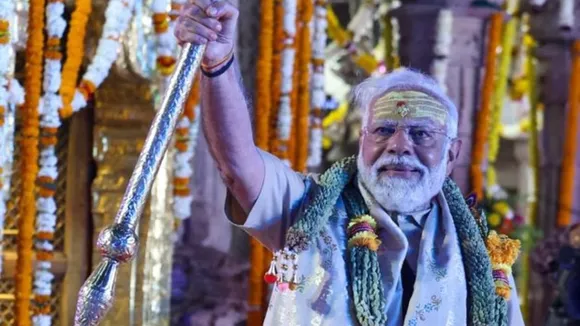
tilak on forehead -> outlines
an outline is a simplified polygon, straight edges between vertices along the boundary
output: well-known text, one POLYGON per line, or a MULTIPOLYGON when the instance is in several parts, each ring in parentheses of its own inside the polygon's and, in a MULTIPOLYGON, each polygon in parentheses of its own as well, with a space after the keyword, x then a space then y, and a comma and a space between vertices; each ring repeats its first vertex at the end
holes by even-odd
POLYGON ((399 121, 405 119, 411 119, 428 118, 445 125, 447 118, 447 108, 440 103, 437 99, 422 92, 416 91, 390 91, 378 99, 373 107, 374 119, 379 120, 388 120, 399 121))

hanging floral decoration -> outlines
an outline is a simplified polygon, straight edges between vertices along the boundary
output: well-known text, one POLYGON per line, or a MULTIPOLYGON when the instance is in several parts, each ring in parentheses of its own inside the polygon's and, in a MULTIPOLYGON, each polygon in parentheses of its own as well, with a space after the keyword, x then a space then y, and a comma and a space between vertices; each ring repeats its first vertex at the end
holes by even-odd
POLYGON ((61 42, 66 26, 66 21, 63 16, 65 10, 63 0, 49 0, 46 10, 46 33, 47 37, 45 52, 44 80, 43 84, 44 94, 39 104, 40 122, 40 157, 37 184, 39 188, 38 197, 36 204, 37 208, 36 229, 36 243, 35 247, 37 260, 36 269, 34 276, 34 311, 32 319, 34 325, 48 325, 52 323, 50 311, 50 299, 52 292, 52 283, 54 276, 51 271, 51 263, 54 248, 52 242, 55 230, 57 217, 57 205, 54 198, 58 173, 56 148, 57 142, 57 132, 61 124, 59 111, 62 107, 62 100, 58 92, 61 85, 61 61, 62 57, 61 48, 61 42))
POLYGON ((183 221, 191 216, 191 206, 193 199, 190 186, 191 179, 193 175, 192 161, 195 151, 195 147, 198 128, 198 124, 195 118, 197 109, 199 105, 200 90, 199 79, 197 77, 192 89, 184 107, 184 111, 177 124, 175 135, 175 145, 174 164, 173 169, 174 173, 173 180, 173 210, 177 228, 183 221))
POLYGON ((431 74, 433 77, 446 92, 447 89, 446 82, 448 65, 453 33, 452 34, 453 22, 453 14, 451 10, 447 9, 442 9, 438 15, 435 40, 434 52, 435 56, 431 68, 431 74))
POLYGON ((162 79, 162 83, 166 83, 173 73, 177 60, 176 55, 177 41, 174 35, 174 21, 177 16, 171 12, 181 8, 182 4, 173 2, 171 4, 171 11, 168 11, 169 7, 169 3, 168 0, 153 0, 151 7, 153 14, 153 23, 156 36, 156 49, 157 53, 156 62, 156 67, 162 79))
POLYGON ((83 60, 85 51, 84 46, 84 41, 88 19, 92 9, 92 0, 75 0, 76 7, 69 22, 69 30, 75 32, 68 33, 67 37, 66 54, 66 59, 62 71, 62 77, 60 89, 60 94, 62 98, 62 107, 60 111, 61 117, 68 117, 72 115, 73 111, 72 102, 75 95, 79 70, 83 60))
POLYGON ((15 55, 13 46, 14 40, 11 36, 13 19, 16 15, 15 8, 15 3, 12 1, 4 1, 0 3, 0 152, 4 154, 0 158, 0 276, 2 273, 3 234, 6 210, 6 202, 9 197, 11 169, 12 170, 13 156, 8 153, 13 153, 13 134, 14 106, 24 104, 24 90, 17 80, 13 77, 15 55))
POLYGON ((352 39, 352 32, 345 30, 341 25, 336 15, 330 6, 327 7, 328 36, 340 46, 347 50, 351 56, 354 63, 365 71, 369 75, 373 74, 379 66, 379 62, 374 57, 371 53, 368 53, 358 49, 355 43, 352 39))
POLYGON ((503 33, 503 38, 501 48, 501 56, 499 62, 499 69, 495 81, 496 89, 495 89, 490 119, 490 125, 488 137, 488 150, 487 159, 488 163, 487 170, 487 187, 488 191, 492 191, 499 186, 497 180, 495 165, 499 151, 501 128, 502 121, 501 120, 503 108, 505 103, 505 99, 512 65, 512 55, 514 46, 514 42, 517 36, 519 22, 519 18, 512 16, 505 26, 503 33))
POLYGON ((298 21, 298 25, 300 29, 299 46, 299 54, 297 62, 297 70, 298 78, 297 87, 295 137, 294 163, 293 167, 296 171, 303 172, 307 172, 307 163, 309 148, 309 133, 310 135, 309 125, 311 106, 311 87, 312 55, 312 46, 311 25, 314 9, 314 4, 312 0, 301 0, 302 5, 300 17, 298 21))
POLYGON ((559 196, 560 202, 557 219, 557 223, 558 227, 566 227, 570 225, 572 220, 572 210, 574 198, 574 187, 576 175, 576 170, 575 161, 578 146, 577 142, 578 128, 578 120, 580 112, 580 40, 576 40, 573 44, 572 49, 572 68, 569 83, 568 110, 566 120, 566 124, 560 183, 560 192, 559 196))
POLYGON ((477 126, 474 137, 474 143, 472 151, 472 160, 470 169, 472 181, 472 188, 478 200, 484 199, 484 180, 482 163, 484 159, 487 136, 489 131, 490 115, 496 71, 497 50, 500 44, 503 17, 503 13, 498 12, 492 15, 489 33, 489 38, 486 53, 486 57, 484 79, 482 85, 480 109, 477 114, 477 126))
POLYGON ((118 57, 118 55, 121 51, 121 39, 127 30, 132 16, 135 4, 135 0, 111 0, 108 4, 105 14, 105 23, 103 27, 103 31, 94 57, 75 92, 72 101, 72 113, 67 110, 60 113, 65 118, 87 106, 87 102, 108 75, 111 67, 118 57))
POLYGON ((14 313, 16 324, 25 326, 30 325, 30 308, 32 292, 33 263, 33 245, 34 225, 36 214, 36 186, 35 182, 39 168, 38 164, 39 122, 39 107, 42 88, 45 4, 45 0, 31 0, 29 10, 28 35, 26 55, 25 104, 21 107, 22 121, 19 143, 21 159, 20 164, 21 188, 19 207, 17 255, 17 260, 15 284, 15 302, 14 313))
POLYGON ((324 116, 323 112, 324 104, 326 100, 324 71, 325 69, 325 50, 327 39, 327 18, 326 1, 315 1, 312 49, 312 72, 310 81, 311 93, 311 104, 309 145, 308 152, 307 167, 311 169, 319 167, 322 163, 323 147, 323 128, 322 124, 324 116))
POLYGON ((282 21, 284 32, 284 49, 282 50, 281 67, 282 76, 281 77, 281 91, 278 108, 277 137, 277 147, 276 154, 290 167, 290 160, 289 145, 292 128, 291 94, 293 86, 293 71, 296 51, 295 47, 297 3, 296 0, 283 0, 282 4, 284 11, 284 16, 282 21))

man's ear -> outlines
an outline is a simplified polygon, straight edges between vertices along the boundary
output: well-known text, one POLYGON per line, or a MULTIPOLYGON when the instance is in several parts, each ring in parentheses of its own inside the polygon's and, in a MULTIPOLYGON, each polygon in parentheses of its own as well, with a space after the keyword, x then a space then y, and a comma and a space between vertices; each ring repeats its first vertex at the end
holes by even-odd
POLYGON ((452 172, 454 168, 457 163, 459 155, 462 145, 462 140, 460 139, 454 139, 451 144, 447 153, 448 159, 446 172, 448 177, 452 172))

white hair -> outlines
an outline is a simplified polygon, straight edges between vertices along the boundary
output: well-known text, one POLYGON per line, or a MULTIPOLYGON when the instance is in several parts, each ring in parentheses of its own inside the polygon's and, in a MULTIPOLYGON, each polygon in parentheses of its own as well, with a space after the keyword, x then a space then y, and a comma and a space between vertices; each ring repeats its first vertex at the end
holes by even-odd
POLYGON ((378 77, 370 77, 355 87, 351 94, 351 105, 353 105, 361 111, 362 123, 363 128, 367 123, 369 118, 370 112, 369 108, 372 101, 391 91, 420 91, 438 100, 442 105, 448 109, 448 114, 446 123, 447 133, 450 138, 456 138, 458 131, 458 111, 455 105, 434 79, 417 71, 406 68, 399 68, 388 74, 378 77))

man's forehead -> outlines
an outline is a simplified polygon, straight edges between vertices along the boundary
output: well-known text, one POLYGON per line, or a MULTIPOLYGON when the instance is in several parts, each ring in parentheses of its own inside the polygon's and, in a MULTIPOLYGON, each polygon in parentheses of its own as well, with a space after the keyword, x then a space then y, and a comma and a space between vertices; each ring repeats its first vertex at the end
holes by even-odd
POLYGON ((376 100, 372 108, 373 114, 373 120, 378 121, 388 120, 392 121, 411 120, 432 120, 442 125, 445 125, 448 113, 447 108, 440 103, 437 99, 422 92, 416 91, 391 91, 376 100))

